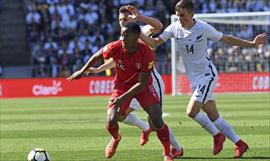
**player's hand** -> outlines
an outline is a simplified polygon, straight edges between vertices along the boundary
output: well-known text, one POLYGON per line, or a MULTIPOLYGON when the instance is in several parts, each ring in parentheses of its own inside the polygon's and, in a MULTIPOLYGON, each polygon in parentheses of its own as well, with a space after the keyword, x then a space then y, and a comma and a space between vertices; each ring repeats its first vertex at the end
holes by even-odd
POLYGON ((83 71, 79 70, 75 72, 73 74, 67 78, 67 80, 71 82, 72 80, 76 79, 80 79, 83 74, 83 71))
POLYGON ((115 107, 120 107, 123 102, 124 101, 122 97, 117 97, 115 98, 110 100, 112 105, 117 106, 115 107))
POLYGON ((253 42, 256 48, 258 48, 262 43, 262 45, 265 44, 266 39, 267 35, 266 33, 263 33, 258 35, 254 38, 253 42))
POLYGON ((85 73, 85 77, 86 76, 90 74, 94 74, 99 73, 99 72, 98 68, 91 67, 88 69, 87 70, 85 73))
POLYGON ((131 18, 135 20, 137 20, 139 18, 140 14, 136 7, 132 6, 133 5, 128 5, 127 8, 128 10, 131 14, 131 18))

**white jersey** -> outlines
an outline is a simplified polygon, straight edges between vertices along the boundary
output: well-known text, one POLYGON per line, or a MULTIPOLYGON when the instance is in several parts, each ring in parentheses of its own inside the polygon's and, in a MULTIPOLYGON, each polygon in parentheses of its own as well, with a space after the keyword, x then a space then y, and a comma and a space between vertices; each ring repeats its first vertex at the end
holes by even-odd
POLYGON ((177 45, 177 50, 180 54, 182 56, 187 75, 192 85, 196 83, 197 78, 208 70, 210 65, 214 67, 211 61, 207 55, 207 47, 208 49, 207 40, 212 39, 213 41, 217 41, 221 39, 223 35, 222 33, 218 31, 213 27, 205 22, 200 20, 196 20, 196 22, 192 28, 188 30, 184 29, 181 25, 179 21, 177 21, 168 26, 164 31, 159 37, 164 41, 166 41, 170 38, 175 38, 177 45))

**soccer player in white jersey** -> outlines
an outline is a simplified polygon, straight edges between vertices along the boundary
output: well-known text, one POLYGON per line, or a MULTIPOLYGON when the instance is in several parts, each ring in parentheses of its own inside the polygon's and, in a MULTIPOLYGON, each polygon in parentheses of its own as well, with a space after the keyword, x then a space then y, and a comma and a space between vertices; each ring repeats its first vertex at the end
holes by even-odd
POLYGON ((172 37, 175 38, 178 46, 178 50, 182 56, 187 75, 191 83, 193 93, 187 107, 187 115, 193 119, 214 137, 214 143, 213 154, 216 155, 221 151, 226 137, 236 144, 235 153, 235 158, 241 158, 248 148, 248 145, 236 134, 231 126, 218 112, 213 94, 213 90, 217 82, 218 73, 214 65, 207 55, 207 40, 210 39, 214 41, 222 41, 225 43, 232 45, 237 45, 243 47, 257 47, 261 44, 264 44, 266 39, 266 33, 260 34, 252 41, 244 40, 230 35, 226 35, 217 30, 213 27, 205 22, 193 18, 194 14, 194 6, 191 0, 180 0, 175 7, 176 14, 180 20, 169 25, 159 37, 152 39, 141 34, 141 38, 144 42, 152 47, 156 47, 162 44, 172 37), (207 115, 200 111, 201 108, 207 115))
MULTIPOLYGON (((141 27, 143 34, 147 36, 151 36, 151 35, 159 32, 162 27, 162 25, 160 21, 156 19, 146 16, 141 15, 134 6, 129 5, 127 6, 122 6, 119 10, 119 23, 121 28, 124 24, 125 24, 132 21, 141 21, 148 25, 146 25, 141 27)), ((146 144, 148 140, 149 135, 152 131, 153 130, 149 125, 149 124, 140 119, 135 115, 131 113, 132 111, 141 109, 141 106, 138 101, 134 98, 131 102, 128 111, 124 117, 122 117, 120 121, 121 121, 126 124, 136 126, 141 129, 142 129, 141 139, 140 140, 142 145, 146 144)), ((163 104, 164 92, 164 83, 161 76, 160 75, 155 68, 154 68, 152 72, 152 78, 153 82, 152 83, 160 99, 161 108, 163 104)), ((172 156, 175 158, 180 158, 183 154, 183 150, 182 146, 178 143, 171 129, 169 127, 170 144, 171 142, 172 150, 172 156)), ((111 59, 107 61, 107 62, 96 68, 89 68, 88 73, 99 73, 104 71, 108 69, 116 67, 112 59, 111 59)))

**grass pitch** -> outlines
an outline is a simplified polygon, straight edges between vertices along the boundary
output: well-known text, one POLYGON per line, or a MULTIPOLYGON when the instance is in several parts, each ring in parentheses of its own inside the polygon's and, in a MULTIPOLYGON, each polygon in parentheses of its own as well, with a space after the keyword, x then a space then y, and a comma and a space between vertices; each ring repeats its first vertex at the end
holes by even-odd
MULTIPOLYGON (((36 147, 41 147, 46 149, 49 153, 53 161, 109 161, 104 156, 104 149, 111 138, 105 129, 106 109, 108 97, 67 97, 63 98, 16 99, 4 99, 0 100, 0 121, 0 161, 23 161, 27 160, 27 155, 30 150, 36 147)), ((233 126, 237 134, 249 144, 250 148, 242 160, 270 160, 270 93, 263 94, 248 94, 216 95, 217 103, 220 114, 233 126)), ((223 151, 217 156, 212 156, 212 137, 196 123, 185 115, 185 110, 189 97, 187 96, 180 96, 176 97, 166 96, 164 111, 170 115, 164 118, 164 119, 173 131, 179 141, 183 145, 185 152, 183 160, 231 160, 234 155, 234 144, 227 139, 224 145, 223 151)), ((140 146, 139 141, 141 131, 137 128, 120 123, 120 131, 123 137, 116 154, 110 161, 162 161, 163 159, 161 146, 157 138, 155 133, 151 133, 149 142, 144 146, 140 146)), ((146 120, 146 114, 142 111, 134 112, 138 116, 146 120)))

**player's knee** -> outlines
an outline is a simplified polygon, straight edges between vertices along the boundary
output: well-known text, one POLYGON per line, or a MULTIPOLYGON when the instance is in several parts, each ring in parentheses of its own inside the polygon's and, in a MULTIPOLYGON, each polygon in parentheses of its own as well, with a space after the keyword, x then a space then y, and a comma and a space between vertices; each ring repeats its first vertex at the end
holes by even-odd
POLYGON ((190 118, 194 118, 199 112, 200 110, 201 109, 194 105, 190 106, 188 106, 187 109, 186 113, 190 118))
POLYGON ((207 116, 208 116, 210 120, 214 122, 215 121, 219 118, 219 115, 215 113, 213 114, 207 114, 207 116))
POLYGON ((127 115, 122 115, 119 117, 119 121, 122 122, 127 118, 127 115))
POLYGON ((118 120, 115 118, 111 117, 107 119, 107 126, 112 127, 114 127, 117 123, 118 120))
POLYGON ((149 116, 148 118, 148 123, 152 130, 154 131, 158 130, 157 129, 150 118, 149 116))
POLYGON ((117 124, 117 122, 115 121, 109 121, 108 124, 109 127, 115 127, 117 124))
POLYGON ((162 128, 164 124, 163 119, 162 121, 162 117, 154 117, 150 119, 152 120, 152 122, 157 129, 162 128))
POLYGON ((194 118, 196 116, 198 112, 190 110, 187 110, 186 113, 190 118, 194 118))

